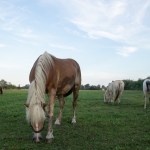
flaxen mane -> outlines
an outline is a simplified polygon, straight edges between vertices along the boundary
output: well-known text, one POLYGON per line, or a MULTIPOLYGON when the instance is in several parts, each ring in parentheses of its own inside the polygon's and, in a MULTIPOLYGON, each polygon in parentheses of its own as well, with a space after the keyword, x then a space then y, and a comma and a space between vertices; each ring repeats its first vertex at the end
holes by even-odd
MULTIPOLYGON (((45 103, 45 93, 46 81, 48 77, 49 73, 49 69, 50 67, 54 67, 53 61, 51 55, 46 52, 44 54, 40 56, 37 62, 36 68, 35 71, 35 78, 31 83, 30 87, 29 88, 28 94, 27 103, 30 103, 30 107, 35 106, 33 105, 38 104, 42 102, 43 103, 45 103)), ((29 113, 33 113, 35 112, 30 112, 28 108, 26 109, 27 113, 26 117, 28 121, 30 120, 29 113)), ((39 115, 41 114, 39 113, 38 113, 39 115)))

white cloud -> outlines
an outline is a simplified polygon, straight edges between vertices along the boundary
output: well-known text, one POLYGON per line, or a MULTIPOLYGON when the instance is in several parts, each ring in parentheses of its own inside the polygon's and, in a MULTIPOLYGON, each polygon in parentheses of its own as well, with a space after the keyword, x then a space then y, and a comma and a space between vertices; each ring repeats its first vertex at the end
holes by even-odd
POLYGON ((15 40, 21 43, 30 44, 36 46, 41 46, 39 43, 31 42, 23 40, 16 38, 12 38, 15 40))
POLYGON ((135 16, 135 21, 138 23, 142 23, 142 21, 145 16, 146 12, 148 8, 149 6, 150 8, 150 1, 149 1, 145 2, 145 3, 137 13, 136 18, 135 16))
POLYGON ((68 50, 73 50, 74 52, 75 48, 66 46, 60 45, 50 44, 50 46, 55 48, 68 50))
POLYGON ((5 45, 0 43, 0 48, 7 46, 5 45))
POLYGON ((18 7, 12 3, 7 2, 3 1, 1 2, 0 3, 0 18, 1 22, 0 27, 1 30, 6 31, 16 36, 22 37, 24 38, 35 39, 40 37, 35 33, 35 32, 32 27, 27 26, 25 22, 31 17, 27 15, 29 15, 34 14, 31 11, 22 7, 18 7))
POLYGON ((147 1, 139 0, 138 2, 135 0, 132 1, 128 0, 121 0, 123 1, 117 0, 110 1, 94 0, 83 0, 85 1, 77 0, 73 0, 71 1, 66 1, 68 2, 61 1, 62 3, 67 9, 69 11, 67 19, 72 23, 77 26, 77 28, 81 31, 83 31, 82 34, 88 35, 89 38, 97 39, 102 37, 110 39, 119 42, 123 43, 128 46, 137 46, 137 45, 143 48, 150 48, 150 44, 147 44, 147 39, 150 38, 150 26, 143 23, 143 19, 149 20, 149 18, 145 18, 146 14, 150 13, 150 8, 149 10, 150 2, 150 1, 146 0, 147 1))
POLYGON ((123 47, 122 49, 118 49, 116 53, 125 57, 129 56, 130 54, 136 52, 137 50, 137 48, 133 47, 123 47))
POLYGON ((18 33, 19 36, 24 38, 28 38, 37 39, 38 37, 39 36, 31 33, 18 33))
POLYGON ((24 11, 28 13, 33 14, 33 12, 31 12, 31 11, 27 9, 22 7, 17 7, 23 11, 24 11))

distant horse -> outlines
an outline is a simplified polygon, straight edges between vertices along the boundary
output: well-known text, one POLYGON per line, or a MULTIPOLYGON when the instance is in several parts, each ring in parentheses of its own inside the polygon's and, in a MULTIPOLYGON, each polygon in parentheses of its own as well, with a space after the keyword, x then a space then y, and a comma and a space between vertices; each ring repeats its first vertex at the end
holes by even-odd
POLYGON ((45 52, 45 53, 38 57, 38 58, 35 62, 31 70, 29 78, 31 84, 30 85, 28 93, 27 103, 25 104, 26 108, 26 118, 31 125, 32 128, 34 132, 33 140, 36 142, 40 142, 41 140, 41 132, 43 128, 45 119, 46 118, 45 109, 46 106, 45 101, 45 91, 48 95, 49 99, 48 122, 49 120, 48 129, 46 139, 49 144, 54 139, 53 132, 52 123, 53 113, 56 95, 59 100, 60 109, 57 118, 55 122, 56 125, 60 125, 61 121, 62 111, 65 103, 64 98, 65 97, 69 95, 73 92, 73 109, 72 124, 76 123, 76 115, 75 117, 76 103, 81 83, 81 73, 79 64, 74 60, 72 59, 60 59, 53 56, 45 52))
POLYGON ((104 98, 104 102, 109 102, 110 100, 113 104, 118 98, 118 104, 120 104, 120 98, 124 89, 124 82, 121 80, 117 80, 115 81, 114 81, 110 83, 109 84, 105 93, 104 98))
MULTIPOLYGON (((146 95, 149 94, 150 94, 150 79, 145 79, 143 83, 143 87, 144 99, 144 109, 146 109, 146 95)), ((150 101, 150 96, 149 98, 149 103, 150 101)))
POLYGON ((0 94, 3 94, 3 91, 1 85, 0 88, 0 94))

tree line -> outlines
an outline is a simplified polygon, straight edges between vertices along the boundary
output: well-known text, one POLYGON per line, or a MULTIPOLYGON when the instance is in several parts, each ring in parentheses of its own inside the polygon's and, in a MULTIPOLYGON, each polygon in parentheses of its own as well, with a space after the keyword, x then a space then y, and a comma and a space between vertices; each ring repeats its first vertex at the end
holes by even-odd
MULTIPOLYGON (((127 90, 142 90, 143 88, 143 81, 146 79, 140 79, 140 78, 136 81, 128 79, 123 80, 125 84, 125 85, 124 89, 127 90)), ((8 82, 3 79, 1 80, 0 81, 0 86, 4 89, 28 89, 30 85, 28 84, 27 84, 24 86, 20 87, 20 85, 16 86, 12 84, 10 83, 12 82, 8 82)), ((81 85, 80 90, 106 90, 107 88, 108 87, 103 85, 101 86, 100 84, 96 85, 84 84, 86 85, 81 85)), ((150 79, 150 75, 149 77, 146 77, 150 79)))
POLYGON ((20 84, 18 86, 14 85, 10 82, 8 82, 3 79, 1 80, 0 81, 0 86, 4 89, 28 89, 30 85, 28 84, 24 85, 26 86, 21 87, 20 84))
MULTIPOLYGON (((140 78, 136 81, 128 79, 123 80, 124 84, 125 84, 124 89, 125 90, 143 90, 143 81, 146 79, 140 79, 140 78)), ((97 86, 88 84, 84 84, 86 85, 81 85, 80 89, 83 90, 106 90, 107 88, 107 86, 102 85, 101 87, 99 83, 97 86)), ((149 77, 146 78, 149 79, 150 79, 150 75, 149 77)))

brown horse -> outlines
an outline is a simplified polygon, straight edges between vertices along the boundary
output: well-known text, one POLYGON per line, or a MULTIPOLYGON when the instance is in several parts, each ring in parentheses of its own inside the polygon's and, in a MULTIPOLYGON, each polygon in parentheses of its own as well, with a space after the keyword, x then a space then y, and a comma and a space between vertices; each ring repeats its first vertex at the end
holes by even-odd
POLYGON ((0 88, 0 94, 3 94, 3 91, 1 85, 0 88))
POLYGON ((55 101, 56 96, 57 96, 59 100, 60 108, 57 118, 55 122, 56 125, 60 125, 61 121, 62 111, 65 103, 64 98, 65 97, 69 95, 73 92, 73 110, 72 123, 76 123, 76 115, 75 117, 76 103, 81 83, 81 73, 80 68, 78 64, 75 60, 71 59, 60 59, 53 56, 45 52, 43 55, 39 56, 39 57, 34 64, 31 70, 29 78, 30 82, 31 83, 29 88, 28 95, 27 103, 25 104, 26 108, 26 117, 27 119, 30 123, 33 129, 34 133, 33 140, 35 140, 35 142, 40 142, 41 138, 41 132, 43 128, 45 119, 46 118, 45 111, 45 91, 48 95, 49 99, 48 121, 49 120, 48 128, 48 132, 46 138, 47 142, 51 142, 54 138, 53 134, 52 121, 54 107, 55 101))

